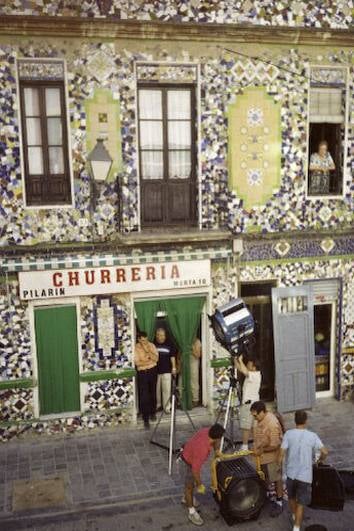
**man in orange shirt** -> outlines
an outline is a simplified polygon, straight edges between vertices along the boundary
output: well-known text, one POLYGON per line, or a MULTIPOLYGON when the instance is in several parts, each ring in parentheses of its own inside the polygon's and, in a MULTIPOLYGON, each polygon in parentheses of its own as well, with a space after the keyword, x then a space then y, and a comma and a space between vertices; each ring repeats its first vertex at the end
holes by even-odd
POLYGON ((158 352, 154 344, 150 343, 145 332, 139 332, 137 338, 135 349, 134 361, 138 372, 138 378, 140 405, 145 429, 150 429, 149 420, 155 418, 156 414, 156 395, 157 373, 158 352))
POLYGON ((262 469, 265 475, 266 480, 268 484, 275 483, 276 487, 276 500, 272 507, 270 515, 274 517, 280 515, 283 509, 283 490, 282 471, 279 462, 280 447, 282 442, 283 434, 283 429, 277 417, 272 412, 267 411, 265 403, 261 401, 256 401, 251 406, 251 413, 255 420, 257 421, 253 429, 254 435, 254 451, 256 455, 260 457, 262 469))

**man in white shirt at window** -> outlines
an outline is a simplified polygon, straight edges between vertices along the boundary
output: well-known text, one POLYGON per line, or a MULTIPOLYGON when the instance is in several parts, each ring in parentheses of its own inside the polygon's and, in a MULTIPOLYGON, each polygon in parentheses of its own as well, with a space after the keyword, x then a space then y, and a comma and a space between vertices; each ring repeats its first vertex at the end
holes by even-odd
POLYGON ((242 355, 235 359, 235 368, 245 376, 245 377, 242 389, 242 403, 240 407, 240 412, 239 416, 240 422, 240 427, 242 431, 242 443, 241 450, 248 450, 248 444, 250 432, 253 426, 254 420, 250 410, 252 403, 259 401, 259 395, 261 383, 261 373, 259 369, 259 364, 258 360, 250 356, 244 360, 242 355))

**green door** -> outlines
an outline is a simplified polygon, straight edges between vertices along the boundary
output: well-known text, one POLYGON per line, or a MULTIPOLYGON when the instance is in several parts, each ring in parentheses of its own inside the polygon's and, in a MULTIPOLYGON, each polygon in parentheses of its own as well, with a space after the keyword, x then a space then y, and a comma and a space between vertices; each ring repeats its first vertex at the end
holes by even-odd
POLYGON ((56 307, 35 308, 35 326, 38 366, 39 399, 41 415, 66 412, 76 412, 80 410, 79 370, 78 357, 77 326, 76 306, 58 306, 56 307))

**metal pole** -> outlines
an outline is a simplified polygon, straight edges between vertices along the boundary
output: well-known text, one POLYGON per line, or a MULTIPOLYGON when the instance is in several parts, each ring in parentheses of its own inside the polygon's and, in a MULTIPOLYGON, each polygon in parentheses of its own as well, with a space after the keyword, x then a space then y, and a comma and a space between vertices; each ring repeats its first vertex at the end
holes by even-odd
POLYGON ((172 394, 171 407, 170 432, 169 437, 169 459, 168 474, 171 475, 172 473, 172 462, 174 450, 174 443, 175 421, 175 408, 176 402, 175 393, 172 394))
MULTIPOLYGON (((230 386, 228 397, 226 410, 224 422, 223 426, 226 432, 228 422, 229 418, 231 402, 233 389, 230 386)), ((221 440, 220 449, 221 453, 223 450, 225 436, 225 434, 224 434, 221 440)))

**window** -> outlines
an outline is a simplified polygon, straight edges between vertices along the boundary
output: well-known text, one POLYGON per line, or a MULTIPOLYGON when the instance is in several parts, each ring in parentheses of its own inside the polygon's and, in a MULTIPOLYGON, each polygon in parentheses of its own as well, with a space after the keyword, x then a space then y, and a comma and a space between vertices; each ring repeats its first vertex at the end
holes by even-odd
POLYGON ((346 72, 345 68, 312 67, 310 78, 309 103, 309 150, 308 173, 308 196, 324 196, 341 195, 343 191, 343 180, 345 149, 346 115, 346 72))
POLYGON ((195 222, 196 200, 195 168, 196 164, 195 149, 194 90, 194 86, 150 86, 139 85, 138 94, 139 120, 139 145, 141 188, 142 222, 144 226, 161 224, 174 225, 190 225, 195 222))
POLYGON ((43 206, 71 204, 71 192, 70 173, 68 155, 68 146, 63 67, 61 63, 19 61, 20 94, 22 127, 23 154, 25 178, 26 200, 27 206, 43 206))

